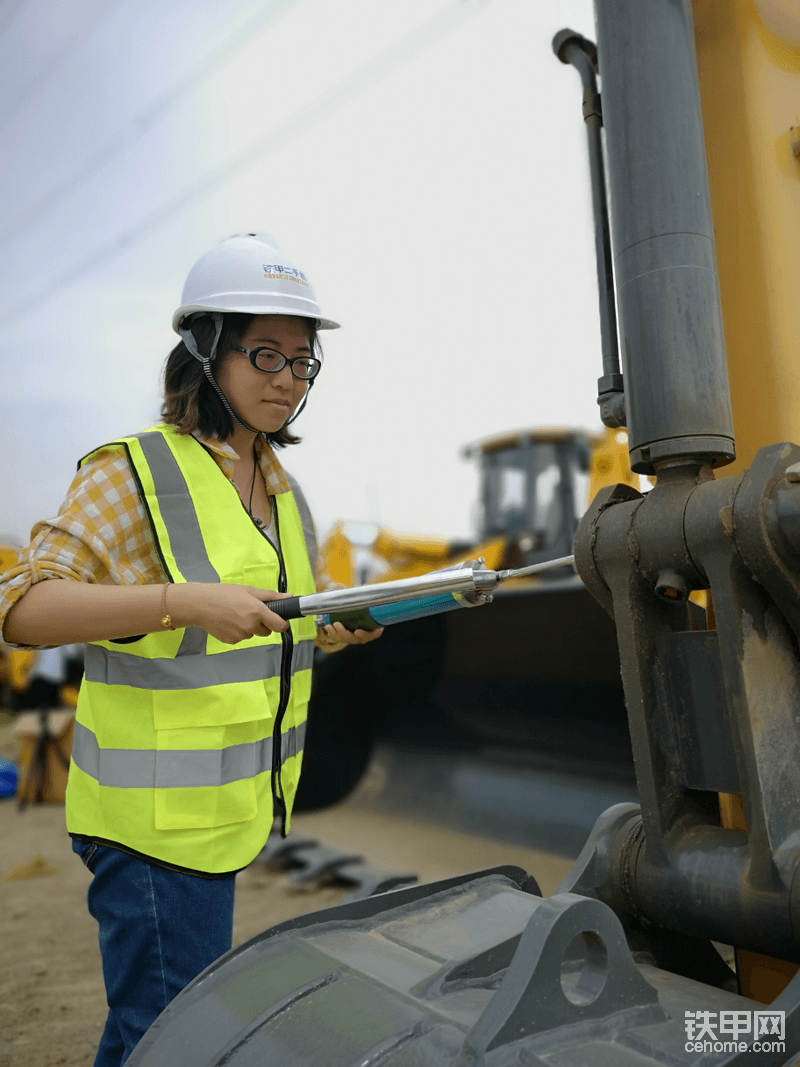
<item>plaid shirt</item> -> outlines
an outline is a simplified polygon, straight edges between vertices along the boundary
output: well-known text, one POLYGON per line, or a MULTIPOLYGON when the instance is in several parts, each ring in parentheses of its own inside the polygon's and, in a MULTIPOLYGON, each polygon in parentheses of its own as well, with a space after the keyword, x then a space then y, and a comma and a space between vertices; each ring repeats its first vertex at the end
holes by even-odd
MULTIPOLYGON (((123 447, 112 444, 99 449, 78 470, 57 516, 37 523, 32 532, 30 546, 19 551, 18 564, 0 575, 0 641, 5 618, 13 605, 34 583, 51 578, 64 578, 83 582, 115 585, 160 584, 168 581, 158 558, 151 528, 123 447)), ((288 480, 271 447, 260 436, 255 439, 259 463, 268 495, 290 491, 288 480)), ((194 434, 196 438, 207 448, 227 478, 233 482, 233 463, 239 456, 228 443, 194 434)), ((344 646, 323 634, 317 642, 328 651, 344 646)))

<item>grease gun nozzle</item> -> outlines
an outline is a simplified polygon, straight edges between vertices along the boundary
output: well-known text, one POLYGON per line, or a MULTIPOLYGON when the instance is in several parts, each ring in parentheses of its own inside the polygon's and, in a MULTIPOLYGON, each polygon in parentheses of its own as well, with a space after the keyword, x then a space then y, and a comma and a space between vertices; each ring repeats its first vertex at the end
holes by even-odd
POLYGON ((511 578, 522 577, 540 572, 570 565, 574 565, 575 557, 573 555, 568 556, 541 562, 527 567, 515 569, 502 570, 498 572, 498 581, 501 582, 511 578))

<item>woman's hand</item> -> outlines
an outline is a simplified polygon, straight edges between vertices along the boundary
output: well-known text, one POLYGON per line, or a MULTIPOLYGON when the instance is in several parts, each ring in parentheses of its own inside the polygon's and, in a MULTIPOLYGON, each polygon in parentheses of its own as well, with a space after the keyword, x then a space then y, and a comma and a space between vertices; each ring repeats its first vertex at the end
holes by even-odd
POLYGON ((287 595, 270 590, 234 584, 179 583, 169 586, 167 593, 167 609, 176 628, 195 625, 200 627, 223 643, 234 644, 254 636, 266 636, 273 632, 283 632, 290 624, 266 607, 265 602, 282 599, 287 595))
MULTIPOLYGON (((53 578, 37 582, 17 601, 7 615, 2 636, 11 643, 39 647, 107 640, 161 632, 164 609, 161 605, 164 589, 163 584, 113 586, 53 578)), ((166 610, 176 628, 197 625, 225 643, 233 644, 255 635, 263 636, 286 629, 289 623, 265 607, 264 601, 282 599, 285 594, 241 585, 192 583, 170 583, 166 590, 166 610)))
POLYGON ((384 627, 371 630, 356 629, 353 633, 347 629, 341 621, 320 628, 330 639, 350 645, 365 644, 380 638, 384 631, 384 627))

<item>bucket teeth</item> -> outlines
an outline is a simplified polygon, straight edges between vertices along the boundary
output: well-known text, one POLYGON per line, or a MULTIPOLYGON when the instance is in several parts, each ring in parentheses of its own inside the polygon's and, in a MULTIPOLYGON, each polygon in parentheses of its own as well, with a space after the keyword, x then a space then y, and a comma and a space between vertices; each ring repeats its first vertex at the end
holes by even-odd
POLYGON ((340 902, 344 903, 361 899, 402 886, 414 884, 418 881, 418 875, 384 871, 369 864, 362 857, 337 850, 310 838, 299 838, 295 840, 277 838, 274 842, 269 841, 253 862, 263 864, 269 871, 295 871, 290 876, 290 881, 296 889, 313 890, 335 882, 349 883, 356 886, 356 890, 340 902))

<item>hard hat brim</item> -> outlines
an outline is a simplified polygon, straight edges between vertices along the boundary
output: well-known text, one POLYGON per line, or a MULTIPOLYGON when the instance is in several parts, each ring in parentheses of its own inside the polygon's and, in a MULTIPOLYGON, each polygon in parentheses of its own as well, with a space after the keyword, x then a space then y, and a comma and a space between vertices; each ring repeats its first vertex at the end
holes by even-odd
POLYGON ((340 328, 340 324, 332 320, 321 317, 311 309, 295 309, 288 308, 283 304, 269 304, 263 302, 263 294, 257 303, 246 305, 241 303, 237 306, 228 305, 224 306, 212 304, 195 304, 183 305, 176 310, 172 319, 172 328, 177 334, 179 325, 184 318, 193 314, 214 312, 227 313, 240 313, 254 315, 282 315, 314 319, 319 330, 340 328))

